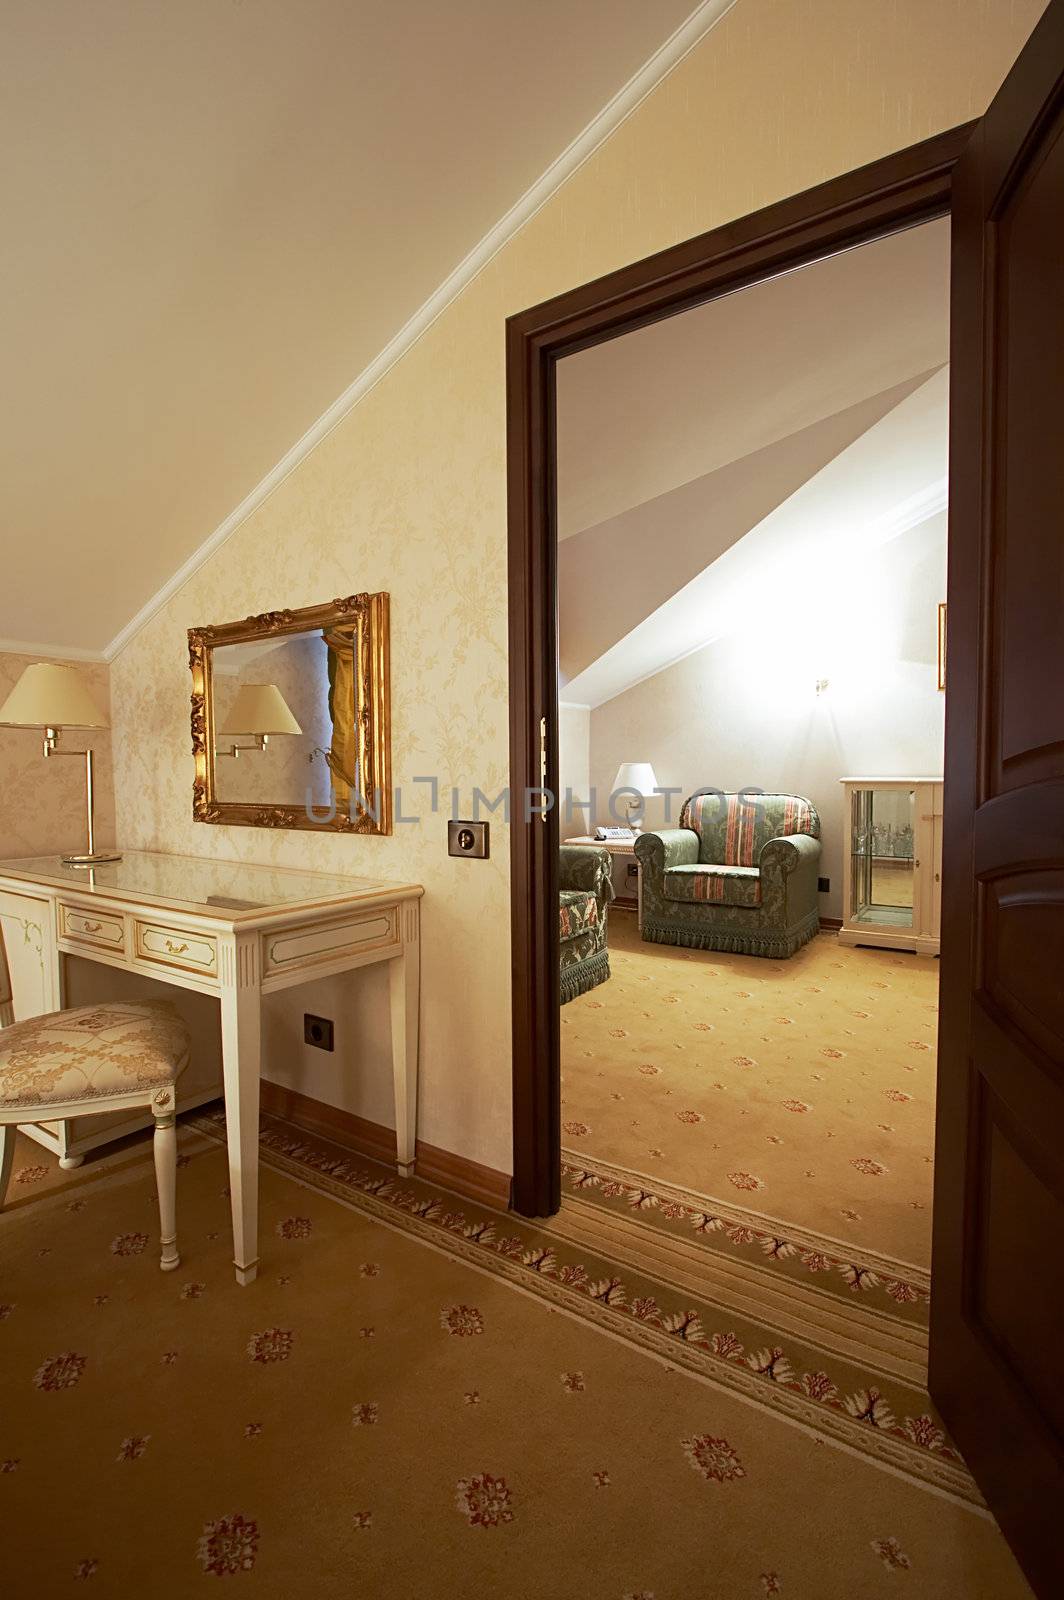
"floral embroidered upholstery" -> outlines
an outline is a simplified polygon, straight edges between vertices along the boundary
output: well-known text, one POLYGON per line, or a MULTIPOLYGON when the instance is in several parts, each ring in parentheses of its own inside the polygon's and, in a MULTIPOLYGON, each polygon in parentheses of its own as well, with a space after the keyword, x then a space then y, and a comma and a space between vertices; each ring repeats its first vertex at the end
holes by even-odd
POLYGON ((688 902, 706 902, 742 906, 758 906, 761 902, 761 885, 759 868, 749 866, 712 866, 697 864, 689 867, 674 867, 666 870, 664 878, 664 896, 670 900, 688 902))
POLYGON ((173 1083, 188 1059, 189 1033, 174 1008, 166 1002, 113 1002, 56 1012, 18 1022, 0 1030, 0 1106, 9 1107, 63 1104, 173 1083))
POLYGON ((598 902, 593 892, 581 890, 562 890, 559 895, 560 905, 560 939, 564 941, 572 939, 588 931, 596 929, 599 921, 598 902))
POLYGON ((749 792, 730 794, 698 792, 683 803, 679 828, 641 834, 634 844, 641 870, 642 938, 647 941, 781 958, 789 956, 816 933, 819 925, 818 882, 821 825, 814 805, 802 796, 749 792))
POLYGON ((611 858, 608 851, 595 845, 563 845, 559 849, 559 876, 560 995, 563 1005, 606 979, 610 976, 607 943, 607 908, 614 895, 611 874, 611 858))

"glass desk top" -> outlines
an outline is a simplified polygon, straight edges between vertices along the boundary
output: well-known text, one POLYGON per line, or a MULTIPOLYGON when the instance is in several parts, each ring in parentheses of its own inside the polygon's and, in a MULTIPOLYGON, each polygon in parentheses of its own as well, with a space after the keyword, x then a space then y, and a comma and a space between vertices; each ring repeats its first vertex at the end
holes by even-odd
POLYGON ((155 852, 125 851, 119 860, 89 868, 65 866, 58 855, 0 861, 0 877, 92 895, 97 894, 138 902, 167 905, 232 922, 297 905, 314 905, 334 901, 349 901, 389 893, 405 896, 421 893, 421 887, 413 884, 155 852))

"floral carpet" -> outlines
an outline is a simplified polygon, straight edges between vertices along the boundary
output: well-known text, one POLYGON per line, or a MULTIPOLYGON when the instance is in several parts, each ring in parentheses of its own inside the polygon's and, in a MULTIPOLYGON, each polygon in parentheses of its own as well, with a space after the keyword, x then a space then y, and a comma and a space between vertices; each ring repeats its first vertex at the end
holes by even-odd
POLYGON ((271 1122, 263 1131, 262 1266, 258 1282, 241 1290, 231 1276, 223 1126, 206 1116, 180 1130, 179 1271, 158 1272, 150 1143, 139 1139, 69 1174, 29 1142, 20 1143, 8 1206, 0 1216, 0 1478, 5 1578, 15 1593, 178 1596, 232 1591, 295 1600, 303 1596, 629 1600, 849 1600, 906 1594, 926 1600, 1020 1600, 1029 1593, 992 1521, 971 1503, 961 1464, 928 1418, 910 1439, 867 1391, 853 1409, 809 1396, 782 1356, 711 1337, 696 1312, 675 1313, 677 1297, 589 1257, 585 1265, 533 1224, 465 1202, 271 1122), (904 1451, 942 1467, 941 1483, 921 1482, 904 1451), (861 1436, 889 1447, 879 1459, 853 1444, 861 1436), (806 1412, 775 1412, 777 1390, 806 1412))
POLYGON ((587 1157, 743 1206, 772 1222, 810 1230, 822 1237, 927 1271, 930 1253, 938 962, 932 958, 883 950, 841 947, 833 934, 821 934, 786 962, 642 943, 633 914, 612 910, 609 918, 610 980, 562 1008, 563 1142, 568 1163, 578 1167, 587 1157))

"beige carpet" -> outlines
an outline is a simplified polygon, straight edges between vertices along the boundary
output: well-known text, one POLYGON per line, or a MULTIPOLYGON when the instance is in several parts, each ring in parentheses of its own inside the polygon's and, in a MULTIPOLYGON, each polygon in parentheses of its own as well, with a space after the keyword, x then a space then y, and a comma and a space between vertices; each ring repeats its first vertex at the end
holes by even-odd
MULTIPOLYGON (((297 1600, 308 1597, 648 1600, 870 1600, 904 1593, 927 1600, 1019 1600, 1029 1592, 990 1519, 811 1429, 639 1342, 639 1329, 686 1358, 697 1333, 624 1299, 616 1279, 582 1283, 573 1263, 516 1219, 489 1213, 274 1126, 265 1137, 262 1277, 243 1291, 229 1267, 225 1158, 216 1124, 182 1132, 179 1207, 182 1268, 170 1277, 156 1269, 151 1159, 143 1141, 65 1176, 33 1145, 21 1147, 9 1207, 0 1217, 0 1477, 4 1578, 12 1593, 161 1596, 230 1592, 297 1600)), ((870 1438, 886 1425, 874 1405, 860 1426, 870 1438)), ((748 1369, 765 1394, 788 1381, 748 1369)))
POLYGON ((889 951, 841 948, 835 935, 821 934, 786 963, 642 943, 632 914, 614 910, 608 923, 612 979, 562 1008, 563 1145, 574 1165, 588 1157, 748 1208, 769 1218, 923 1269, 929 1266, 938 962, 931 958, 889 951))

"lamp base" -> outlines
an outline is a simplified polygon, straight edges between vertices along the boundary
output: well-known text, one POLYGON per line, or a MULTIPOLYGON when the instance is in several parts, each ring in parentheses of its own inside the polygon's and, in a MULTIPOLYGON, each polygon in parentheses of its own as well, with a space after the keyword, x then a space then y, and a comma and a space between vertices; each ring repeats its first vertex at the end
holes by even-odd
POLYGON ((123 858, 119 852, 104 851, 90 854, 77 854, 65 855, 61 857, 62 864, 74 867, 92 867, 97 865, 116 862, 123 858))

